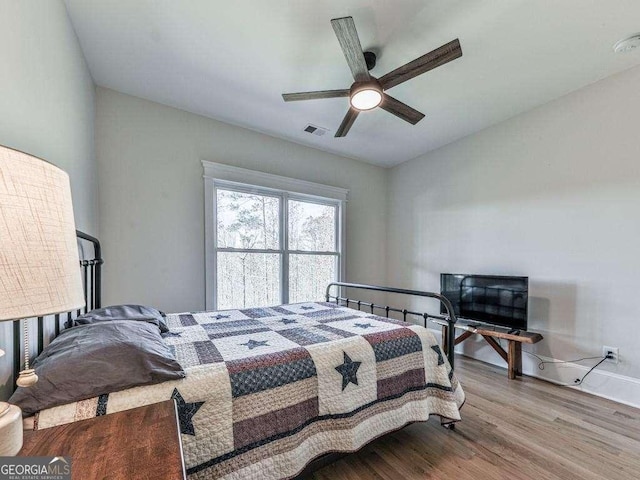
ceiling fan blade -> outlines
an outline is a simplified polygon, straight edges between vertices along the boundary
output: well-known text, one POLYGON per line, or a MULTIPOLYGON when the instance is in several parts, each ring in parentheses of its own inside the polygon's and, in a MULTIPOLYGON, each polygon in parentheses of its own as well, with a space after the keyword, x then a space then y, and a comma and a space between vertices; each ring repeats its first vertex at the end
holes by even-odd
POLYGON ((356 81, 365 81, 370 79, 370 77, 355 25, 352 17, 343 17, 330 20, 353 76, 356 81))
POLYGON ((380 105, 380 108, 414 125, 424 118, 425 115, 409 106, 401 102, 385 93, 383 96, 383 100, 380 105))
POLYGON ((386 74, 379 78, 379 82, 385 90, 411 79, 419 75, 449 62, 462 56, 462 51, 458 38, 408 63, 386 74))
POLYGON ((285 102, 306 100, 323 99, 329 98, 348 97, 350 92, 349 89, 344 89, 340 90, 336 90, 314 91, 309 92, 289 93, 281 94, 285 102))
POLYGON ((359 113, 360 112, 352 107, 350 107, 341 124, 336 132, 334 136, 337 137, 345 137, 353 124, 359 113))

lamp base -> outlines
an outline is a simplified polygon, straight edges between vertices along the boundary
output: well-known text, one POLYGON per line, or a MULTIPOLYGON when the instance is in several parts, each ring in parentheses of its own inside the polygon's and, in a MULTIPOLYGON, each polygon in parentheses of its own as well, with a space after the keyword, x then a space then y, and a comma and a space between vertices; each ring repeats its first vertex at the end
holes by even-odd
POLYGON ((21 450, 23 443, 23 432, 22 413, 19 407, 4 402, 0 402, 0 456, 14 456, 21 450))
POLYGON ((16 382, 16 386, 27 388, 33 385, 38 382, 38 377, 35 373, 35 369, 26 369, 19 372, 19 376, 16 382))

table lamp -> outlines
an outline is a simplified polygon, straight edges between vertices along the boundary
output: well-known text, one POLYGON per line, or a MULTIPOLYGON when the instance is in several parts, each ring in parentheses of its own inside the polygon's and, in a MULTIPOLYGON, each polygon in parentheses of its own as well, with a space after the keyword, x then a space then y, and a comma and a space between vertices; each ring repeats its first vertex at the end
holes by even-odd
MULTIPOLYGON (((0 145, 0 322, 23 319, 25 366, 15 383, 22 387, 28 387, 38 381, 34 371, 29 366, 28 323, 26 319, 60 313, 81 308, 85 304, 80 270, 69 177, 63 170, 41 159, 0 145)), ((0 401, 0 456, 17 454, 22 446, 22 418, 20 408, 0 401)))

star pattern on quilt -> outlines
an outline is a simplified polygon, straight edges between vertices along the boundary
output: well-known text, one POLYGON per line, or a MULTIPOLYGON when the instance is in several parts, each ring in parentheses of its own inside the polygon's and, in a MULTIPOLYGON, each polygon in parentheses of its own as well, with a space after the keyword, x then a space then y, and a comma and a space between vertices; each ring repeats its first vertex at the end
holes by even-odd
POLYGON ((427 413, 434 413, 448 419, 459 418, 458 406, 462 404, 464 395, 448 365, 444 348, 428 350, 439 343, 431 333, 405 323, 326 303, 310 303, 230 311, 188 312, 167 315, 167 326, 180 336, 169 335, 165 342, 187 373, 186 378, 157 385, 150 385, 83 401, 73 408, 62 407, 41 411, 40 428, 119 411, 169 397, 175 402, 179 431, 183 439, 186 468, 190 475, 203 478, 233 477, 242 478, 256 472, 247 467, 267 464, 268 474, 285 479, 296 473, 298 463, 310 460, 318 452, 298 447, 306 439, 323 449, 329 448, 327 432, 340 431, 355 415, 366 418, 371 435, 358 436, 357 441, 364 442, 395 427, 395 423, 427 418, 427 413), (319 418, 323 418, 322 429, 306 428, 319 418), (370 324, 372 328, 359 328, 353 323, 370 324), (274 451, 283 461, 273 463, 274 451), (227 319, 213 319, 218 314, 229 315, 227 319), (295 319, 296 323, 286 324, 282 319, 295 319), (439 349, 443 364, 438 366, 439 349), (223 392, 215 386, 224 385, 223 392))
POLYGON ((432 347, 430 348, 436 352, 438 356, 438 366, 442 365, 445 363, 441 349, 439 345, 430 346, 432 347))
POLYGON ((286 325, 288 324, 297 323, 297 320, 293 319, 283 318, 281 321, 282 323, 286 325))
POLYGON ((312 310, 315 308, 311 306, 301 306, 300 308, 304 310, 312 310))
POLYGON ((180 428, 181 433, 193 436, 195 436, 195 430, 193 424, 193 417, 205 402, 186 402, 176 387, 175 387, 171 396, 176 402, 178 413, 180 428))
POLYGON ((262 341, 258 341, 251 339, 247 342, 239 345, 242 345, 247 346, 249 350, 253 350, 255 348, 265 346, 269 346, 267 342, 269 342, 266 340, 262 341))
POLYGON ((354 327, 365 329, 374 327, 369 323, 356 323, 355 322, 354 327))
POLYGON ((217 320, 223 319, 227 319, 231 317, 228 315, 221 315, 219 314, 211 317, 217 320))
POLYGON ((342 375, 342 390, 343 392, 350 382, 358 386, 357 372, 362 362, 354 362, 349 356, 346 352, 343 352, 344 356, 344 363, 334 368, 342 375))

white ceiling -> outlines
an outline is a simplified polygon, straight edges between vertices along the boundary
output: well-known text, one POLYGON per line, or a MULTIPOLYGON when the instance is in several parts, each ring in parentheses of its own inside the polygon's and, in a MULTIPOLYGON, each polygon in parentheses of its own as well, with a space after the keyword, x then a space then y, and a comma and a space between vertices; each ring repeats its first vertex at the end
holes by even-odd
POLYGON ((610 75, 640 64, 640 49, 627 54, 614 54, 611 47, 617 40, 640 31, 640 3, 636 0, 325 0, 321 1, 281 0, 111 0, 65 0, 96 84, 327 151, 384 166, 396 165, 610 75), (379 76, 457 37, 461 41, 463 57, 389 90, 394 97, 427 114, 415 127, 379 109, 361 114, 346 138, 332 138, 349 105, 346 98, 284 103, 280 95, 285 92, 349 88, 352 78, 330 23, 330 18, 353 15, 364 48, 378 51, 378 64, 371 74, 379 76), (319 138, 301 131, 307 123, 329 128, 332 134, 319 138))

